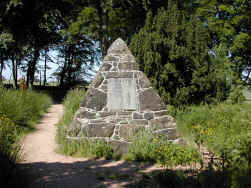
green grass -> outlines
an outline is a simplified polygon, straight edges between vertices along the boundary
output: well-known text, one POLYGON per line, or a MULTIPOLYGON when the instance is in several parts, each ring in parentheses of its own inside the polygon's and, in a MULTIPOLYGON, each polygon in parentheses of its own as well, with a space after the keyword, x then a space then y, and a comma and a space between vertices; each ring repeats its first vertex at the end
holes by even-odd
POLYGON ((0 87, 0 114, 4 115, 20 127, 25 128, 31 128, 34 124, 41 116, 47 109, 51 103, 51 100, 47 95, 32 91, 27 90, 22 92, 17 90, 5 89, 1 86, 0 87))
POLYGON ((166 168, 171 168, 179 165, 186 166, 193 165, 201 161, 201 156, 197 149, 192 147, 188 146, 173 144, 172 142, 168 141, 166 137, 154 134, 150 131, 145 131, 137 133, 133 138, 131 144, 129 147, 129 153, 124 157, 128 160, 149 162, 157 163, 166 168))
POLYGON ((215 166, 219 171, 223 172, 224 176, 228 177, 229 183, 234 187, 244 187, 247 185, 251 186, 251 182, 249 178, 251 173, 251 104, 244 103, 240 104, 231 104, 223 103, 216 105, 209 105, 191 106, 176 112, 176 118, 178 123, 178 127, 182 135, 199 147, 203 146, 208 148, 214 156, 218 158, 218 160, 212 160, 211 165, 215 166))
POLYGON ((51 103, 51 99, 47 96, 33 91, 22 91, 6 89, 0 84, 0 179, 6 180, 0 183, 6 186, 10 183, 13 183, 13 177, 15 177, 15 164, 20 158, 20 148, 19 144, 20 139, 24 134, 33 130, 34 128, 34 124, 39 120, 41 116, 47 109, 51 103))
POLYGON ((251 105, 244 103, 242 104, 234 104, 236 105, 227 104, 209 105, 193 106, 189 107, 184 110, 177 111, 176 118, 178 123, 178 127, 183 136, 189 139, 194 141, 198 144, 208 144, 209 148, 216 149, 213 143, 225 143, 229 139, 231 139, 240 135, 246 135, 251 133, 251 105))

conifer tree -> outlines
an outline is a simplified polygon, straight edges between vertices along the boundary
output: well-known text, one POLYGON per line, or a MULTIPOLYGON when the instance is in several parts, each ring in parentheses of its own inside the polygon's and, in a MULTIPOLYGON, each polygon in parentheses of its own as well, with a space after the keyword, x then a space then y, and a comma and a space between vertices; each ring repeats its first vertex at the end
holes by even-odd
POLYGON ((198 103, 205 101, 211 102, 216 95, 217 91, 216 86, 221 84, 216 84, 217 80, 212 80, 213 68, 209 52, 211 42, 209 33, 205 25, 202 24, 199 19, 193 16, 187 17, 183 11, 178 9, 177 3, 169 0, 168 9, 160 8, 156 16, 155 16, 150 12, 147 17, 144 27, 132 39, 130 47, 137 61, 140 65, 141 70, 145 72, 152 82, 154 87, 158 90, 160 94, 167 103, 175 105, 198 103))

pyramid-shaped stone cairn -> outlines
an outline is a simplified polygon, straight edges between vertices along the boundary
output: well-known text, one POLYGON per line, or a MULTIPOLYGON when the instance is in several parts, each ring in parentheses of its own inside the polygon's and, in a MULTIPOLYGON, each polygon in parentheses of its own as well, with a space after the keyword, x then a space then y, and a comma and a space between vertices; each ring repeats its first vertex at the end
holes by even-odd
POLYGON ((166 106, 157 93, 152 87, 150 82, 143 72, 139 71, 139 67, 135 60, 135 58, 129 50, 125 42, 119 38, 110 47, 107 54, 104 58, 103 63, 95 78, 90 85, 77 113, 76 114, 68 132, 68 138, 102 138, 108 141, 114 149, 120 152, 126 152, 128 144, 130 143, 132 136, 140 130, 151 130, 156 133, 166 135, 169 140, 173 141, 177 141, 179 136, 174 118, 169 115, 166 106))

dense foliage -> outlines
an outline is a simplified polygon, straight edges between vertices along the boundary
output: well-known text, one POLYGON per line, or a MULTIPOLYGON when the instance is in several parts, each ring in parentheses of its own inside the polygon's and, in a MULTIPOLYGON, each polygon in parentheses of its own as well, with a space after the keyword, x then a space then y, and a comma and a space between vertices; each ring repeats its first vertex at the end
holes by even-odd
POLYGON ((230 85, 226 78, 230 78, 230 71, 227 64, 227 59, 224 59, 226 52, 222 46, 214 50, 214 55, 209 53, 211 46, 211 40, 208 29, 197 17, 193 16, 187 17, 184 11, 178 9, 177 4, 169 2, 168 10, 161 8, 155 16, 150 12, 147 17, 144 27, 132 38, 131 49, 141 67, 141 70, 145 72, 155 87, 166 102, 177 106, 180 105, 204 102, 216 102, 226 99, 230 85))
POLYGON ((16 175, 15 162, 19 159, 20 155, 20 147, 18 143, 20 138, 24 133, 28 132, 33 129, 34 123, 41 117, 42 113, 44 113, 51 103, 50 98, 44 94, 37 93, 33 91, 23 91, 9 90, 5 89, 1 84, 0 86, 0 178, 1 180, 0 185, 4 187, 7 186, 13 186, 21 182, 15 182, 16 175))
POLYGON ((229 1, 225 0, 221 1, 212 1, 206 0, 204 1, 197 1, 197 7, 196 14, 208 25, 212 39, 212 43, 215 45, 224 44, 228 47, 229 53, 229 58, 231 61, 231 65, 236 74, 236 76, 240 78, 242 77, 244 81, 248 82, 251 70, 250 67, 251 63, 250 59, 251 35, 251 20, 250 16, 251 10, 251 2, 247 0, 233 0, 229 1))
POLYGON ((108 47, 116 38, 120 37, 132 44, 139 61, 142 65, 141 69, 152 75, 153 81, 158 78, 161 82, 155 86, 168 102, 174 95, 184 101, 190 90, 193 97, 184 102, 189 103, 197 97, 201 100, 211 98, 219 93, 218 85, 222 89, 222 82, 213 80, 208 74, 215 70, 213 61, 207 56, 214 56, 216 47, 225 46, 227 51, 223 56, 229 60, 228 66, 234 74, 228 74, 228 80, 240 80, 246 84, 250 84, 250 19, 250 1, 246 0, 218 1, 201 1, 187 0, 183 1, 171 0, 166 1, 156 0, 126 0, 120 1, 102 0, 74 0, 70 1, 64 0, 47 1, 29 0, 5 0, 0 5, 0 13, 1 17, 0 24, 0 74, 7 65, 11 64, 15 86, 17 86, 18 74, 19 69, 26 73, 27 84, 32 86, 36 71, 44 71, 44 84, 46 84, 46 69, 52 63, 56 63, 58 68, 54 75, 63 85, 93 76, 93 66, 99 64, 101 57, 105 55, 108 47), (170 85, 178 84, 179 89, 175 88, 169 93, 163 85, 170 81, 170 85), (156 76, 148 72, 149 66, 153 66, 156 76), (44 60, 44 65, 39 68, 38 64, 39 60, 44 60), (212 82, 207 87, 206 81, 212 82), (164 68, 165 63, 170 65, 164 68), (184 81, 188 79, 184 87, 184 81), (202 92, 203 88, 207 91, 202 92), (57 57, 54 57, 55 51, 57 57), (192 86, 188 87, 190 82, 192 86), (216 87, 212 87, 215 83, 216 87))
POLYGON ((249 177, 251 172, 251 121, 251 108, 250 104, 221 104, 209 106, 210 105, 196 106, 192 106, 183 110, 178 111, 176 115, 178 122, 179 129, 187 139, 193 141, 200 147, 206 147, 217 160, 213 160, 211 165, 215 166, 219 171, 223 171, 232 187, 249 187, 251 184, 249 177))

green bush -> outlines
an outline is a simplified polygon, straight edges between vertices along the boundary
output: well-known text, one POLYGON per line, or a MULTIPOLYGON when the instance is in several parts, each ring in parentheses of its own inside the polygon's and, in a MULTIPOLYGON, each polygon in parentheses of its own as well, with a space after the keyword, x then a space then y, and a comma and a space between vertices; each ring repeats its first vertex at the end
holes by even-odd
POLYGON ((156 135, 149 131, 143 131, 145 132, 140 132, 132 138, 132 143, 129 147, 129 151, 127 155, 127 159, 131 160, 142 161, 146 161, 151 162, 158 163, 165 167, 173 167, 178 165, 185 166, 193 164, 200 162, 201 158, 199 152, 194 148, 182 145, 177 145, 167 140, 165 136, 156 135))

